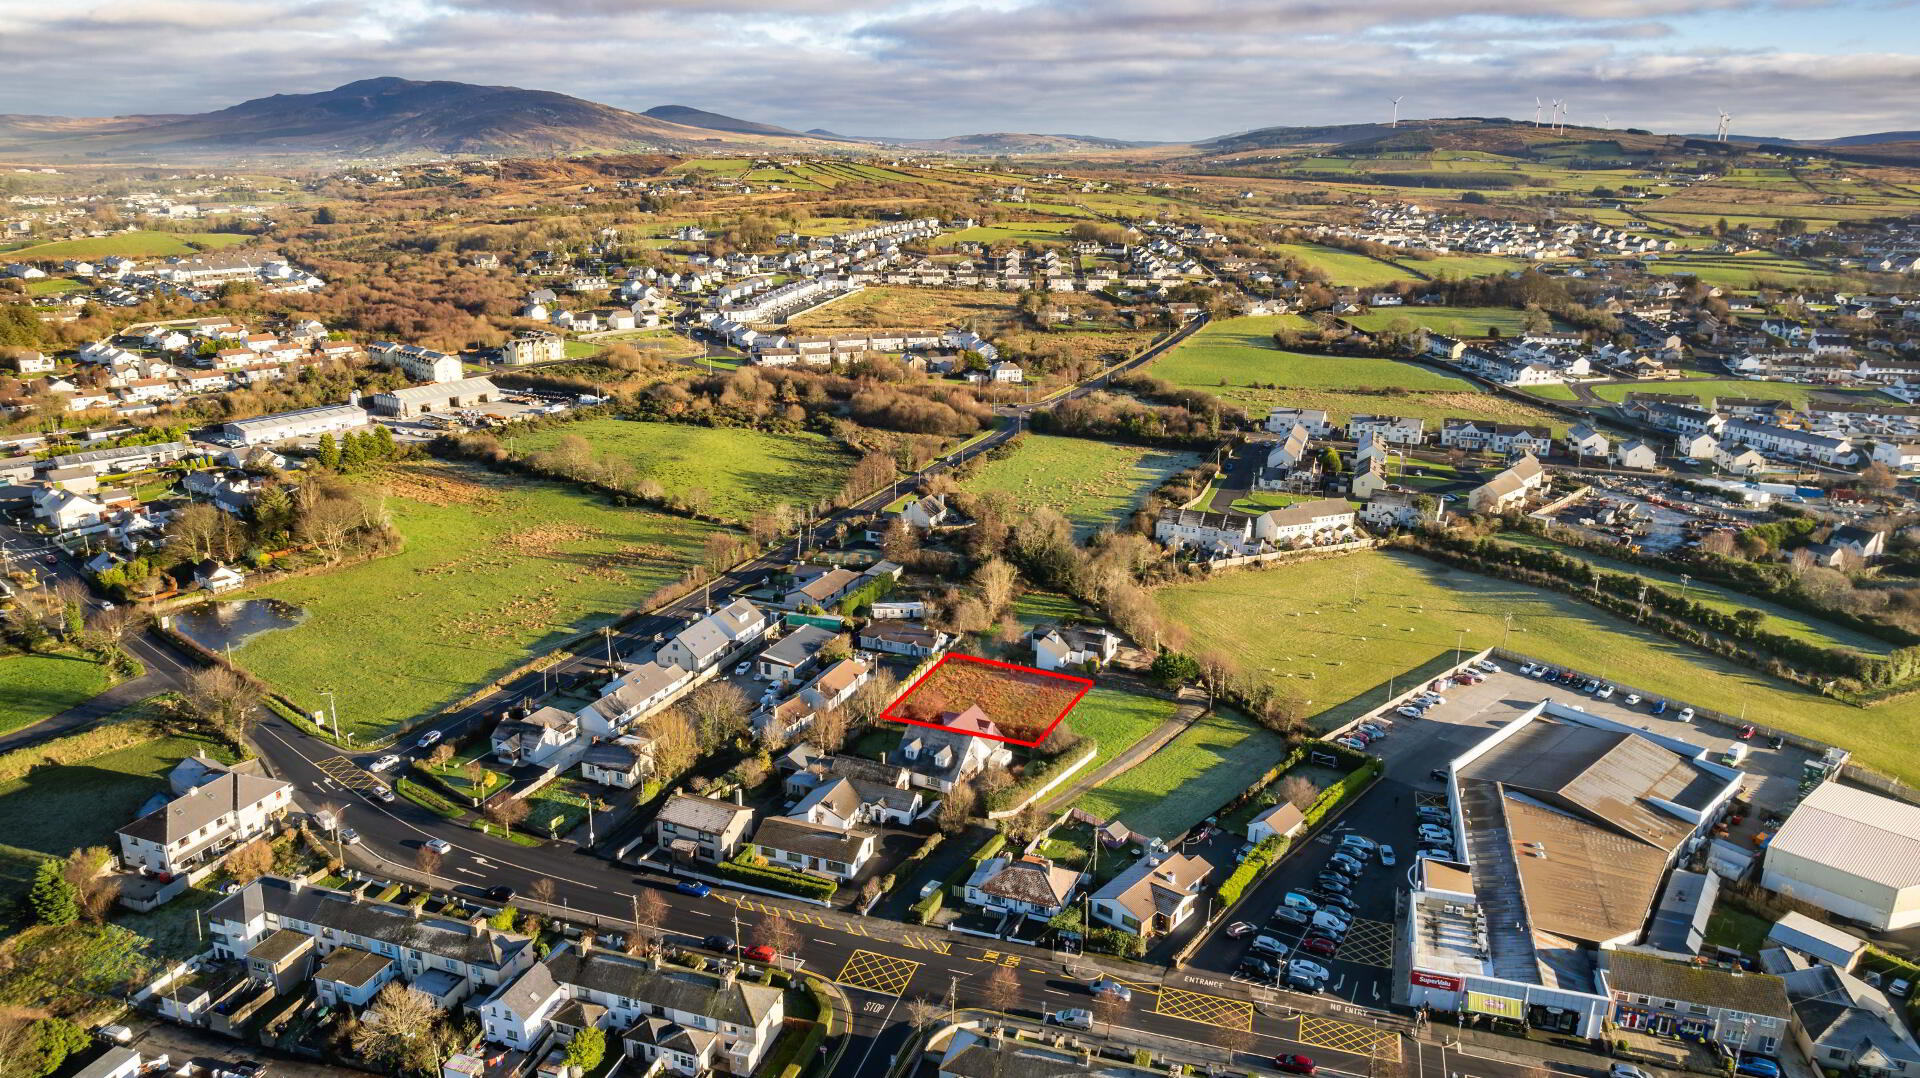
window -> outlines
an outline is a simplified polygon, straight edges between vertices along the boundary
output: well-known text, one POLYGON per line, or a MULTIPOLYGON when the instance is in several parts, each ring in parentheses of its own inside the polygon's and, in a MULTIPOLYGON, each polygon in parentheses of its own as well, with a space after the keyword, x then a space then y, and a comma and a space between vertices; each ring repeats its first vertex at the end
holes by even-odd
POLYGON ((1828 1059, 1838 1061, 1846 1061, 1848 1054, 1846 1050, 1839 1048, 1829 1048, 1826 1054, 1828 1059))

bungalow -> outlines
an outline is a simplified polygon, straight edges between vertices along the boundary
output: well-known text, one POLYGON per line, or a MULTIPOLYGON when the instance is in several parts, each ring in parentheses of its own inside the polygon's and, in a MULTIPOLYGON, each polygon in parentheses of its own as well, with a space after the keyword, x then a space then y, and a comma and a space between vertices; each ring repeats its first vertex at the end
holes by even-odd
POLYGON ((1092 920, 1146 938, 1172 932, 1198 912, 1200 894, 1211 866, 1202 859, 1181 854, 1149 853, 1120 873, 1090 897, 1092 920))
POLYGON ((209 559, 196 564, 193 573, 193 582, 196 587, 215 593, 229 591, 242 586, 245 582, 245 574, 239 570, 209 559))
POLYGON ((926 531, 946 523, 951 515, 943 495, 922 495, 908 494, 882 511, 867 532, 868 541, 880 541, 896 518, 915 531, 926 531))
POLYGON ((1305 827, 1304 816, 1298 807, 1287 801, 1282 801, 1258 813, 1249 823, 1246 833, 1248 841, 1258 843, 1270 837, 1290 839, 1305 827))
POLYGON ((761 677, 774 682, 790 682, 798 679, 804 671, 816 662, 824 651, 836 638, 837 634, 817 626, 803 625, 788 633, 783 639, 762 651, 756 659, 756 669, 761 677))
POLYGON ((934 629, 918 622, 890 620, 886 622, 872 622, 858 632, 857 643, 861 649, 920 658, 928 657, 942 653, 947 649, 951 639, 944 631, 934 629))
POLYGON ((808 608, 827 609, 864 584, 865 579, 862 574, 843 568, 832 568, 813 576, 810 580, 788 591, 783 598, 780 605, 789 610, 802 610, 808 608))
POLYGON ((977 865, 965 884, 964 896, 967 903, 989 910, 1046 920, 1062 912, 1080 881, 1081 873, 1038 855, 1025 855, 1020 857, 998 856, 984 860, 977 865))
POLYGON ((680 666, 653 662, 636 665, 609 684, 599 699, 582 711, 582 717, 593 727, 601 727, 608 731, 621 730, 642 719, 694 681, 694 673, 680 666))
POLYGON ((581 774, 587 781, 622 789, 633 789, 647 775, 652 773, 654 766, 652 740, 638 735, 627 734, 610 741, 598 741, 589 746, 581 756, 581 774))
POLYGON ((652 828, 655 841, 677 859, 718 863, 729 859, 737 852, 753 814, 751 809, 729 802, 687 794, 674 794, 656 815, 652 828))
POLYGON ((1790 969, 1782 977, 1796 1023, 1794 1033, 1806 1058, 1825 1071, 1841 1071, 1864 1075, 1920 1075, 1920 1047, 1900 1016, 1900 1008, 1884 992, 1840 968, 1818 963, 1806 968, 1790 969))
POLYGON ((1119 648, 1119 637, 1110 631, 1100 627, 1060 626, 1037 626, 1030 636, 1035 656, 1035 667, 1049 671, 1096 669, 1104 666, 1112 661, 1119 648))
POLYGON ((773 817, 761 822, 751 842, 757 852, 775 865, 843 881, 855 878, 870 861, 877 845, 878 833, 856 824, 841 826, 792 817, 773 817))

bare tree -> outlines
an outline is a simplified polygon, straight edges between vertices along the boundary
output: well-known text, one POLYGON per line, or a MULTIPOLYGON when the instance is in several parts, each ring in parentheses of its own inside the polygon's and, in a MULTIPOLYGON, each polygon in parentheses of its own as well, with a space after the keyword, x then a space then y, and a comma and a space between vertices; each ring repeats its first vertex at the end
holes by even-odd
POLYGON ((940 830, 948 834, 957 834, 966 828, 974 814, 979 798, 972 785, 963 783, 954 786, 945 796, 936 815, 936 823, 940 830))
POLYGON ((118 877, 102 871, 111 855, 105 847, 90 847, 76 850, 68 856, 62 873, 71 887, 82 916, 92 923, 103 922, 120 895, 121 885, 118 877))
POLYGON ((1017 975, 1012 968, 1004 965, 996 965, 984 984, 982 990, 982 998, 989 1009, 1005 1013, 1011 1013, 1019 1000, 1019 988, 1017 975))
POLYGON ((351 1030, 350 1041, 354 1050, 364 1058, 396 1073, 429 1071, 438 1064, 435 1028, 445 1015, 426 994, 396 981, 384 987, 351 1030))
POLYGON ((541 876, 529 888, 529 897, 535 901, 545 906, 550 906, 556 903, 557 885, 551 877, 541 876))
POLYGON ((414 861, 414 867, 420 872, 429 877, 438 877, 443 860, 441 853, 433 848, 424 844, 417 849, 414 861))
POLYGON ((703 751, 710 751, 732 737, 747 733, 749 703, 744 693, 730 681, 714 680, 701 686, 687 697, 687 707, 696 722, 698 740, 703 751))
POLYGON ((274 862, 274 854, 268 843, 263 839, 257 838, 229 852, 223 864, 228 874, 237 882, 247 883, 272 871, 274 862))
POLYGON ((946 1008, 937 1001, 923 996, 916 996, 907 1001, 905 1014, 910 1024, 917 1029, 926 1029, 939 1021, 946 1012, 946 1008))
POLYGON ((980 592, 980 600, 985 609, 987 621, 996 620, 1012 601, 1018 577, 1014 567, 999 558, 992 558, 981 565, 975 572, 973 582, 980 592))
POLYGON ((637 949, 650 949, 660 941, 660 926, 666 915, 666 903, 658 891, 652 888, 644 888, 635 892, 633 898, 633 916, 636 927, 631 945, 637 949))
POLYGON ((772 949, 776 955, 793 954, 797 941, 797 933, 790 920, 779 914, 767 914, 761 921, 758 927, 757 935, 761 942, 772 949))
POLYGON ((1304 810, 1319 797, 1320 789, 1312 780, 1300 775, 1286 777, 1281 784, 1279 793, 1282 801, 1304 810))
POLYGON ((454 746, 448 742, 443 741, 434 747, 427 757, 428 764, 436 768, 445 768, 451 761, 455 754, 454 746))
POLYGON ((525 819, 530 810, 530 806, 523 798, 503 796, 495 799, 486 805, 484 812, 489 821, 501 827, 504 831, 511 833, 513 827, 525 819))
POLYGON ((252 723, 258 719, 258 710, 264 694, 259 685, 243 674, 222 664, 191 671, 187 676, 182 691, 182 697, 192 715, 235 743, 243 741, 252 723))

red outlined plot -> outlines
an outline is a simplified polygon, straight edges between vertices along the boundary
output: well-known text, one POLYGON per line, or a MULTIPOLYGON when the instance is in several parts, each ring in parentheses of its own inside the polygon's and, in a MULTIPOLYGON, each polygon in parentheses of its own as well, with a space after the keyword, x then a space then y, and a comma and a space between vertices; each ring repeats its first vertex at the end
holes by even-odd
POLYGON ((881 713, 882 719, 972 735, 1030 748, 1039 746, 1094 685, 1090 679, 958 653, 948 653, 881 713))

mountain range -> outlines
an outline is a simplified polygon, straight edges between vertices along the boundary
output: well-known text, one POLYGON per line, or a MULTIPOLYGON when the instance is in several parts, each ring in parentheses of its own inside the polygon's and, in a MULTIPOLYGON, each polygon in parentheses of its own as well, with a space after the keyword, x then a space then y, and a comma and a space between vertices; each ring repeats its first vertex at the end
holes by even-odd
MULTIPOLYGON (((1683 137, 1614 130, 1570 129, 1562 135, 1516 120, 1468 117, 1368 124, 1267 127, 1176 146, 1082 135, 993 132, 930 139, 840 135, 821 128, 799 131, 680 105, 664 105, 637 113, 550 91, 385 77, 362 80, 317 93, 272 95, 203 114, 83 118, 0 114, 0 154, 13 159, 127 161, 218 156, 390 157, 427 154, 542 156, 595 152, 721 150, 845 151, 865 145, 946 154, 1070 154, 1159 148, 1208 157, 1231 157, 1269 150, 1316 146, 1366 150, 1469 149, 1527 153, 1542 143, 1605 139, 1630 152, 1675 146, 1683 137)), ((1920 133, 1905 130, 1819 141, 1737 140, 1875 157, 1920 153, 1920 133)))

